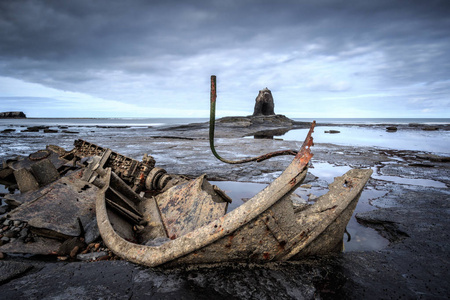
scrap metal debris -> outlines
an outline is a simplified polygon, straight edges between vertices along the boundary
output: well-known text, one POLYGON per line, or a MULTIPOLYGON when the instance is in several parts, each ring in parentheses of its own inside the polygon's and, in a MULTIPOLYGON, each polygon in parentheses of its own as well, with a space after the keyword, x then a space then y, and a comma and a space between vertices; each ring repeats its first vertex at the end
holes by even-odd
MULTIPOLYGON (((200 185, 198 193, 206 193, 215 199, 221 199, 225 205, 221 208, 223 214, 226 210, 226 204, 232 200, 220 189, 207 183, 205 175, 193 182, 187 176, 168 174, 164 169, 155 167, 155 161, 151 155, 144 155, 143 160, 139 161, 86 141, 79 139, 74 142, 74 148, 69 151, 52 144, 27 156, 19 156, 13 159, 6 160, 0 168, 0 182, 13 193, 1 195, 8 206, 9 211, 0 216, 3 225, 0 229, 0 252, 9 253, 44 254, 54 254, 63 259, 64 255, 74 258, 79 253, 85 256, 86 247, 92 247, 92 243, 101 240, 95 213, 95 202, 98 191, 105 185, 100 178, 110 169, 112 185, 107 194, 107 205, 111 209, 110 216, 115 222, 116 229, 129 240, 154 242, 155 237, 167 236, 168 231, 162 220, 158 224, 159 214, 155 214, 156 207, 160 202, 162 214, 166 223, 175 215, 167 210, 174 205, 184 196, 191 195, 185 199, 187 208, 201 203, 195 201, 197 195, 188 188, 200 185), (180 186, 181 195, 178 199, 172 199, 173 191, 164 196, 164 192, 175 186, 180 186), (147 197, 140 197, 139 192, 147 197)), ((197 211, 202 214, 196 224, 202 224, 216 216, 197 211)), ((173 237, 181 233, 180 229, 169 231, 173 237)))

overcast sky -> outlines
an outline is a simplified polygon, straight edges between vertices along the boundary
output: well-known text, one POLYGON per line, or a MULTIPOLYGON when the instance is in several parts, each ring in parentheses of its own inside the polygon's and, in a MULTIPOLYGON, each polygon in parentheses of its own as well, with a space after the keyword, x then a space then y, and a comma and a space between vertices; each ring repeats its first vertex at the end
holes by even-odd
POLYGON ((353 0, 267 1, 246 0, 194 1, 105 1, 80 0, 74 1, 0 0, 0 111, 23 111, 30 117, 209 117, 210 75, 216 75, 218 87, 217 116, 252 114, 255 100, 259 90, 268 87, 274 96, 276 113, 295 118, 347 117, 450 117, 450 1, 353 0))

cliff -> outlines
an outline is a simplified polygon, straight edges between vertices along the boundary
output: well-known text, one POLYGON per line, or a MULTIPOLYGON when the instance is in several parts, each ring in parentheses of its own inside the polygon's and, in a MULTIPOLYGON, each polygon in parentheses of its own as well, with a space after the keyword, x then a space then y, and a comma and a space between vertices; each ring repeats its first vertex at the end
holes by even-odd
POLYGON ((0 112, 0 118, 26 118, 26 115, 22 112, 0 112))

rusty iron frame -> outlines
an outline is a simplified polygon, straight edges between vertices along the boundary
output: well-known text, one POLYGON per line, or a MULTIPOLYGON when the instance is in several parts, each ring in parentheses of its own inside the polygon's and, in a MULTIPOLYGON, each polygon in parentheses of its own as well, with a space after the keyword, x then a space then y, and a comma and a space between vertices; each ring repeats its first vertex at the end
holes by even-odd
MULTIPOLYGON (((214 146, 215 120, 215 115, 217 95, 216 88, 216 76, 212 74, 211 79, 211 83, 210 106, 210 112, 209 135, 210 147, 213 154, 216 158, 223 162, 230 164, 239 164, 246 163, 254 161, 259 162, 269 159, 273 157, 284 155, 297 155, 297 151, 293 150, 281 150, 272 152, 262 155, 255 157, 247 158, 240 160, 235 161, 222 158, 216 151, 214 146)), ((316 125, 314 120, 312 128, 316 125)))

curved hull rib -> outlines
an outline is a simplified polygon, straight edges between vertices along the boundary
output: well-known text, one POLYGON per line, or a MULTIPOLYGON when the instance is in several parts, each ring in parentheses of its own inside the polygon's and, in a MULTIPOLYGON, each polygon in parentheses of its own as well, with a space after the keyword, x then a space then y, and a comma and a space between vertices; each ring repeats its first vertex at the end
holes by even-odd
POLYGON ((359 194, 370 175, 371 170, 355 170, 356 180, 350 175, 340 181, 334 186, 330 184, 330 192, 319 199, 316 204, 297 214, 295 213, 289 195, 301 184, 307 173, 307 164, 312 156, 311 151, 313 125, 301 149, 286 170, 271 184, 251 199, 239 207, 225 215, 205 225, 175 239, 166 242, 159 246, 147 246, 129 242, 120 236, 114 229, 108 217, 108 211, 105 200, 105 194, 109 186, 110 169, 106 177, 108 181, 98 195, 96 202, 97 221, 100 233, 107 247, 117 255, 132 262, 152 267, 160 265, 173 265, 193 263, 207 263, 229 261, 265 261, 295 259, 298 254, 309 245, 335 221, 343 219, 339 226, 344 230, 349 219, 340 217, 344 211, 353 211, 352 203, 356 204, 359 194), (354 179, 357 183, 349 187, 339 185, 354 179))

